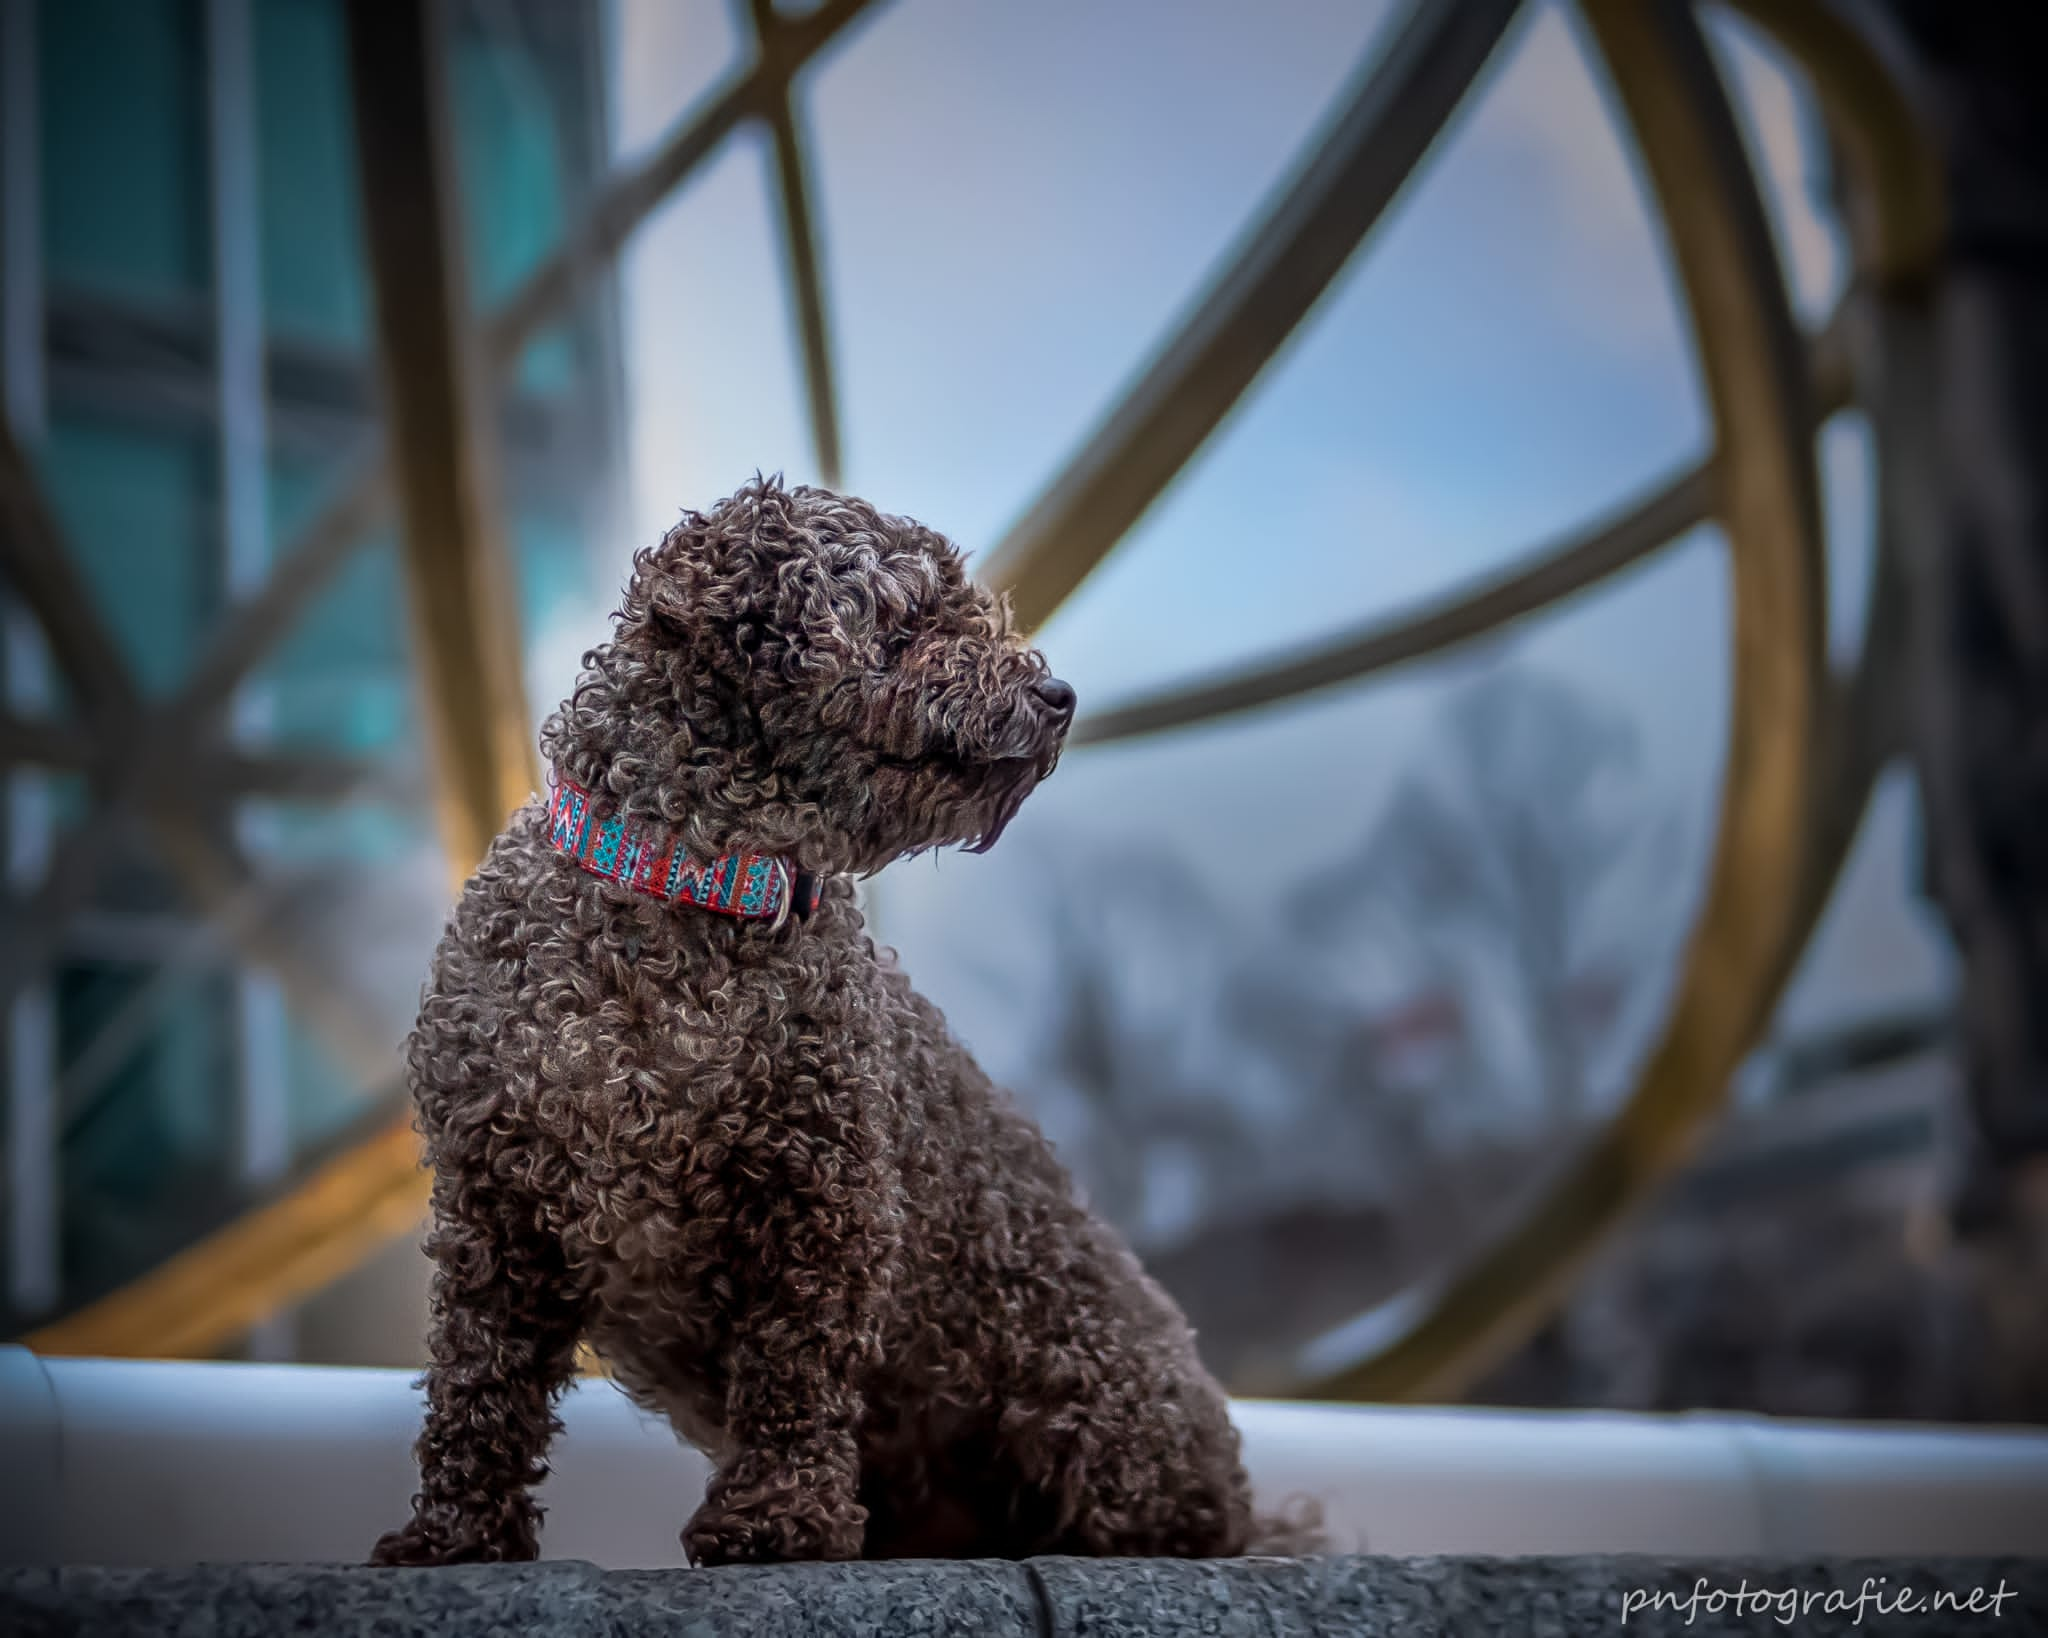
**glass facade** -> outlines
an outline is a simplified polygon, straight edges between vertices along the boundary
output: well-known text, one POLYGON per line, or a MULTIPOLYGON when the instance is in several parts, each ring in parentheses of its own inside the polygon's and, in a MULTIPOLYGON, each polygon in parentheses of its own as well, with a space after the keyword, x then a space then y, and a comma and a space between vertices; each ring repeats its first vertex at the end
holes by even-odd
MULTIPOLYGON (((175 695, 250 577, 233 572, 223 428, 235 406, 220 369, 223 328, 253 315, 219 312, 217 269, 239 243, 259 265, 265 562, 277 563, 376 428, 373 316, 355 171, 344 0, 6 0, 5 49, 29 54, 34 113, 0 127, 36 157, 8 165, 11 223, 32 212, 35 242, 18 228, 5 265, 37 309, 10 334, 8 407, 81 581, 145 700, 175 695), (238 82, 213 66, 223 27, 239 31, 250 106, 227 110, 254 137, 253 222, 223 217, 214 127, 238 82)), ((300 1018, 284 1007, 266 1048, 231 942, 207 938, 185 884, 142 840, 112 839, 88 909, 70 920, 56 959, 17 1000, 10 1025, 7 1331, 81 1304, 137 1275, 271 1186, 248 1173, 248 1079, 278 1078, 294 1167, 381 1109, 300 1018), (40 1208, 23 1194, 38 1192, 31 1141, 49 1147, 55 1184, 40 1208)), ((251 672, 223 733, 251 753, 343 754, 407 772, 382 800, 241 802, 202 821, 232 828, 255 860, 334 881, 431 842, 397 540, 391 527, 367 539, 251 672)), ((449 91, 474 311, 501 300, 553 250, 605 162, 598 7, 547 0, 500 0, 447 8, 449 91)), ((600 288, 529 349, 498 404, 504 514, 528 611, 587 583, 590 543, 607 515, 617 409, 614 308, 600 288)), ((7 767, 17 903, 62 833, 91 810, 83 781, 24 758, 7 767)), ((63 723, 65 691, 14 620, 9 712, 63 723)))

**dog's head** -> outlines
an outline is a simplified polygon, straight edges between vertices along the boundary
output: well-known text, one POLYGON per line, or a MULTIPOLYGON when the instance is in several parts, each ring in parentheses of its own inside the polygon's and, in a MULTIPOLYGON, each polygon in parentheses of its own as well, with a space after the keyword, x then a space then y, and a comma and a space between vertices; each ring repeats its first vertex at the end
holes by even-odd
POLYGON ((1073 714, 1074 694, 1015 631, 1006 604, 967 577, 957 548, 936 532, 836 493, 760 479, 704 514, 691 513, 657 546, 638 555, 612 643, 589 654, 576 692, 543 730, 543 751, 574 777, 683 829, 686 845, 700 855, 740 848, 791 855, 811 870, 872 872, 901 855, 950 844, 990 847, 1033 787, 1053 769, 1073 714))

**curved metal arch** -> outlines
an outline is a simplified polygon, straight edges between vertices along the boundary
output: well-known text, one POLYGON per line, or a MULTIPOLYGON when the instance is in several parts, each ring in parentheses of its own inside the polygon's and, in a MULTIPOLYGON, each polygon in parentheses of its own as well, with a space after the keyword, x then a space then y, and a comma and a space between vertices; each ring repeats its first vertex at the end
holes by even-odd
POLYGON ((1663 481, 1608 520, 1557 545, 1536 548, 1516 566, 1412 609, 1373 621, 1300 651, 1253 663, 1210 681, 1178 686, 1079 719, 1070 738, 1076 747, 1103 744, 1208 722, 1327 690, 1415 660, 1443 654, 1547 609, 1645 559, 1712 515, 1718 486, 1714 462, 1695 465, 1663 481))
POLYGON ((1946 203, 1939 163, 1914 104, 1903 89, 1904 77, 1885 61, 1880 28, 1864 7, 1860 22, 1851 22, 1838 0, 1726 0, 1732 10, 1761 28, 1807 72, 1826 123, 1856 180, 1848 201, 1854 263, 1860 275, 1886 294, 1921 284, 1934 264, 1946 227, 1946 203))
MULTIPOLYGON (((1907 78, 1886 60, 1887 34, 1864 5, 1859 26, 1851 26, 1839 0, 1731 0, 1732 6, 1771 36, 1805 70, 1844 163, 1846 200, 1858 284, 1834 327, 1842 335, 1842 369, 1855 375, 1873 426, 1879 488, 1875 567, 1861 653, 1853 675, 1833 690, 1829 795, 1810 836, 1810 884, 1797 923, 1809 932, 1819 920, 1884 766, 1903 746, 1909 657, 1906 561, 1932 548, 1941 528, 1934 509, 1934 372, 1929 281, 1946 232, 1947 204, 1936 148, 1904 86, 1907 78)), ((1787 978, 1804 944, 1804 934, 1781 962, 1787 978)))
MULTIPOLYGON (((1108 743, 1209 722, 1336 687, 1415 661, 1436 657, 1554 607, 1654 554, 1716 513, 1718 466, 1710 459, 1667 478, 1612 517, 1555 544, 1524 553, 1520 565, 1465 585, 1415 608, 1364 623, 1298 652, 1254 662, 1212 680, 1179 684, 1081 718, 1070 737, 1076 747, 1108 743)), ((1823 419, 1843 406, 1839 392, 1824 389, 1815 411, 1823 419)))
MULTIPOLYGON (((1582 0, 1582 9, 1609 64, 1667 220, 1696 329, 1727 477, 1725 513, 1735 587, 1735 697, 1717 847, 1707 897, 1668 1023, 1633 1096, 1521 1222, 1438 1292, 1420 1321, 1366 1362, 1302 1390, 1304 1397, 1405 1398, 1457 1390, 1504 1357, 1543 1320, 1596 1243, 1688 1158, 1805 944, 1868 795, 1867 770, 1843 803, 1816 801, 1815 768, 1847 771, 1841 715, 1825 681, 1824 576, 1808 411, 1789 347, 1791 313, 1730 108, 1695 21, 1682 0, 1582 0)), ((1881 572, 1878 601, 1891 590, 1881 572)))
MULTIPOLYGON (((1716 514, 1719 464, 1711 459, 1668 477, 1613 515, 1550 545, 1532 548, 1511 568, 1474 579, 1416 607, 1374 619, 1293 652, 1252 662, 1209 680, 1179 683, 1082 717, 1070 737, 1075 746, 1103 744, 1207 722, 1334 688, 1413 661, 1435 657, 1544 611, 1629 568, 1716 514)), ((1823 421, 1850 401, 1844 315, 1839 311, 1811 345, 1810 362, 1815 414, 1823 421)))
MULTIPOLYGON (((1774 37, 1806 69, 1851 173, 1848 196, 1859 285, 1813 346, 1810 372, 1817 419, 1849 402, 1852 352, 1866 372, 1875 351, 1894 374, 1880 417, 1881 481, 1898 502, 1884 506, 1864 652, 1854 677, 1819 693, 1812 746, 1819 777, 1808 825, 1793 844, 1799 885, 1780 937, 1756 970, 1753 1034, 1794 967, 1826 905, 1896 734, 1904 596, 1894 531, 1924 481, 1894 469, 1911 464, 1916 435, 1896 423, 1918 419, 1913 382, 1924 376, 1924 319, 1911 300, 1938 248, 1943 212, 1939 174, 1913 109, 1874 45, 1824 0, 1737 0, 1737 7, 1774 37)), ((1708 462, 1661 485, 1624 514, 1488 582, 1286 658, 1250 665, 1212 682, 1179 686, 1087 719, 1077 726, 1076 744, 1105 743, 1275 703, 1456 646, 1537 611, 1636 561, 1707 515, 1718 463, 1708 462)), ((1658 1178, 1638 1140, 1631 1153, 1635 1184, 1615 1190, 1608 1156, 1594 1155, 1556 1186, 1531 1219, 1535 1231, 1505 1263, 1482 1264, 1451 1289, 1424 1323, 1379 1358, 1307 1392, 1419 1391, 1472 1377, 1507 1342, 1480 1334, 1511 1319, 1501 1295, 1521 1279, 1537 1305, 1560 1285, 1587 1244, 1658 1178), (1449 1374, 1425 1357, 1433 1343, 1449 1374), (1543 1281, 1530 1277, 1545 1262, 1555 1262, 1543 1281)), ((1632 1132, 1674 1162, 1683 1154, 1683 1117, 1675 1084, 1652 1075, 1635 1100, 1632 1132)))

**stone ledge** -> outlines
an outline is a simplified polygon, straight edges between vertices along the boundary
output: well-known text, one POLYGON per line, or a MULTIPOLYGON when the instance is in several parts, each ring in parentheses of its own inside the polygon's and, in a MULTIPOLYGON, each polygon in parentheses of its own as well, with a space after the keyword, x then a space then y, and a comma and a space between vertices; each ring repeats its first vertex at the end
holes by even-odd
POLYGON ((1130 1638, 1147 1632, 1197 1638, 1296 1638, 1333 1633, 1365 1638, 1641 1633, 1959 1634, 2048 1635, 2048 1558, 1685 1562, 1646 1558, 1404 1559, 1353 1557, 1312 1560, 1251 1559, 1219 1562, 1039 1560, 1023 1563, 891 1563, 681 1571, 606 1571, 578 1562, 394 1572, 338 1566, 197 1566, 186 1568, 0 1570, 0 1630, 16 1638, 243 1638, 286 1631, 354 1638, 502 1638, 531 1634, 563 1638, 951 1638, 1130 1638), (1666 1592, 1683 1601, 1700 1586, 1843 1595, 1847 1608, 1816 1605, 1794 1619, 1768 1609, 1623 1609, 1626 1594, 1666 1592), (1923 1595, 2007 1592, 1999 1615, 1892 1611, 1902 1587, 1923 1595), (1885 1596, 1885 1611, 1854 1603, 1867 1583, 1885 1596))

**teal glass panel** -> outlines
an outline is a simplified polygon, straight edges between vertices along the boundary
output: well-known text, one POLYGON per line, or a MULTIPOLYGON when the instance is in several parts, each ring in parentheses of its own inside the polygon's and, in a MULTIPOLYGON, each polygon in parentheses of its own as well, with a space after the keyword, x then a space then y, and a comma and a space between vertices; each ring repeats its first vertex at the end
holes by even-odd
POLYGON ((528 642, 534 633, 552 628, 564 608, 582 609, 594 595, 594 580, 582 537, 573 524, 553 511, 528 507, 514 518, 512 527, 522 633, 528 642))
POLYGON ((63 0, 38 7, 43 224, 47 272, 53 282, 72 282, 145 298, 206 293, 211 268, 204 65, 198 0, 63 0))
MULTIPOLYGON (((139 1275, 226 1216, 235 1202, 234 1149, 236 1124, 232 981, 220 973, 197 973, 153 1005, 153 1023, 128 1056, 81 1106, 67 1110, 60 1160, 63 1276, 66 1293, 84 1297, 139 1275)), ((56 976, 60 1076, 152 983, 156 970, 140 963, 67 963, 56 976)))
MULTIPOLYGON (((374 1101, 370 1090, 356 1086, 338 1066, 312 1030, 295 1015, 288 1022, 286 1068, 289 1091, 289 1128, 292 1151, 301 1164, 363 1121, 374 1108, 391 1108, 388 1102, 381 1105, 374 1101)), ((395 1076, 402 1066, 395 1053, 392 1067, 395 1076)))
POLYGON ((184 677, 219 607, 220 581, 213 525, 219 508, 211 439, 133 428, 71 414, 52 418, 41 461, 51 503, 100 612, 145 691, 166 693, 184 677))
MULTIPOLYGON (((359 349, 368 341, 370 301, 355 172, 345 31, 340 0, 259 0, 256 11, 265 309, 272 328, 359 349)), ((565 220, 564 153, 558 107, 526 44, 457 27, 450 50, 458 174, 472 297, 480 314, 505 296, 558 244, 565 220)), ((532 342, 517 371, 518 383, 535 391, 562 390, 576 377, 574 331, 561 325, 532 342)))
POLYGON ((579 364, 577 321, 567 320, 540 331, 520 354, 512 376, 515 387, 531 393, 560 394, 569 392, 575 385, 579 364))
POLYGON ((325 958, 366 1018, 386 1020, 395 1046, 375 1086, 357 1080, 360 1070, 337 1059, 323 1035, 295 1005, 287 1001, 284 1064, 290 1142, 295 1163, 302 1166, 371 1117, 395 1113, 394 1092, 403 1064, 395 1043, 407 1024, 428 970, 435 927, 421 940, 394 936, 384 918, 391 912, 396 882, 417 882, 420 854, 437 857, 432 811, 364 803, 330 808, 299 804, 264 805, 264 842, 273 871, 317 874, 321 891, 345 908, 330 922, 314 909, 312 921, 330 931, 325 958))
POLYGON ((357 191, 345 28, 340 0, 256 0, 253 17, 258 135, 263 298, 267 325, 273 330, 353 349, 365 347, 369 333, 368 287, 357 191))
MULTIPOLYGON (((502 300, 556 247, 563 233, 565 213, 565 151, 558 107, 528 48, 516 38, 495 38, 458 28, 451 50, 451 70, 457 155, 472 300, 482 312, 502 300)), ((521 387, 545 393, 566 390, 576 374, 575 343, 565 327, 536 338, 521 360, 516 379, 521 387)))
POLYGON ((282 870, 300 869, 312 861, 334 861, 345 869, 370 868, 391 862, 436 843, 432 813, 426 805, 413 809, 366 801, 328 806, 294 804, 262 804, 267 829, 265 846, 282 870))
MULTIPOLYGON (((416 734, 403 589, 394 535, 386 529, 360 546, 255 674, 270 703, 271 733, 280 743, 317 746, 362 753, 393 752, 411 744, 416 734)), ((323 495, 329 476, 300 467, 272 465, 270 486, 272 539, 288 541, 323 495)))
MULTIPOLYGON (((180 913, 191 909, 191 897, 163 863, 146 830, 122 843, 116 842, 102 853, 94 870, 93 902, 102 910, 154 914, 180 913)), ((66 834, 100 811, 99 799, 84 776, 66 774, 36 778, 32 798, 17 784, 13 796, 17 818, 25 801, 46 817, 51 851, 63 845, 66 834)))
POLYGON ((46 826, 53 834, 60 835, 80 822, 93 808, 94 800, 91 788, 85 777, 76 773, 38 770, 31 773, 17 774, 14 779, 33 785, 33 796, 24 796, 17 790, 11 799, 16 805, 10 822, 46 826))

